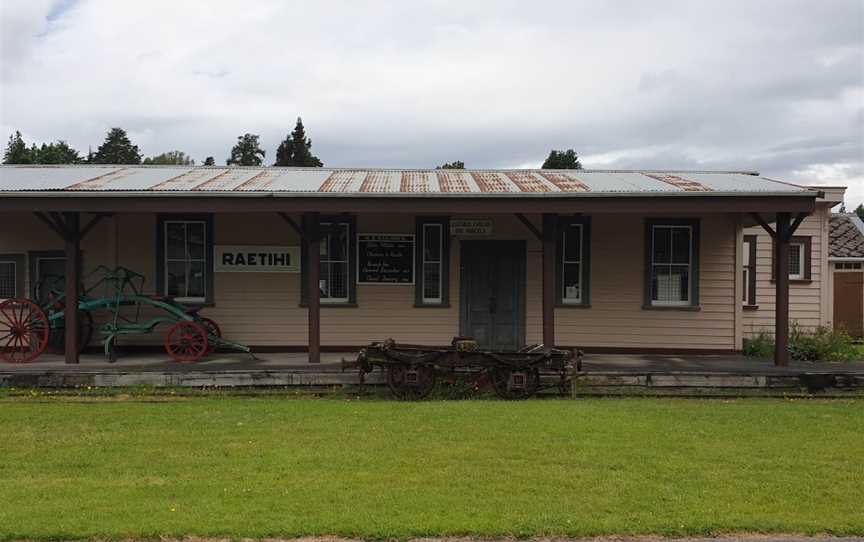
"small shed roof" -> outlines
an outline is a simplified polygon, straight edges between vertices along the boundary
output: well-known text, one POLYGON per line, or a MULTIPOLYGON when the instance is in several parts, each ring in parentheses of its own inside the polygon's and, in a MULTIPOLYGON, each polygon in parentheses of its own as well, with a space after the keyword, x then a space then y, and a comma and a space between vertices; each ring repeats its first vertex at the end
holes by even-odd
POLYGON ((739 171, 581 170, 439 170, 246 167, 125 166, 113 165, 32 166, 0 166, 0 191, 9 195, 20 193, 62 192, 68 195, 115 195, 132 193, 169 195, 173 194, 228 195, 274 194, 278 193, 344 196, 365 194, 381 196, 464 196, 468 195, 523 196, 621 196, 660 195, 664 196, 733 195, 816 195, 815 189, 766 178, 755 172, 739 171))
POLYGON ((845 259, 853 258, 860 259, 864 259, 864 224, 858 216, 854 213, 845 214, 833 214, 830 219, 829 242, 830 258, 845 259))

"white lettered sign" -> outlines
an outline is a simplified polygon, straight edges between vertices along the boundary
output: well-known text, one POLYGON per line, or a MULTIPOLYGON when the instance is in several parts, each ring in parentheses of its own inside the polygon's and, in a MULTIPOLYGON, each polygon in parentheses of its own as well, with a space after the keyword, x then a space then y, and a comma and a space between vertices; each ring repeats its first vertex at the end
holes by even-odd
POLYGON ((214 271, 219 272, 248 272, 271 273, 300 273, 300 247, 294 246, 239 246, 217 245, 214 249, 214 271))
POLYGON ((454 236, 488 236, 492 234, 493 224, 492 219, 450 219, 450 233, 454 236))

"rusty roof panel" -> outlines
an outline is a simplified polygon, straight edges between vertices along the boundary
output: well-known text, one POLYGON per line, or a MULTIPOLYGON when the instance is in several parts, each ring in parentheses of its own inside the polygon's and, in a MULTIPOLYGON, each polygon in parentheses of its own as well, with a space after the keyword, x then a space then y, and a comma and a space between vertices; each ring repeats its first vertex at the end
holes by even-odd
POLYGON ((116 171, 122 166, 87 166, 59 167, 11 166, 0 166, 0 191, 37 190, 57 190, 66 189, 70 186, 84 181, 116 171))
POLYGON ((433 177, 430 172, 410 171, 404 171, 401 173, 400 192, 408 192, 427 193, 433 191, 433 177))
POLYGON ((320 192, 348 192, 356 176, 357 171, 334 171, 324 182, 320 187, 320 192))
POLYGON ((149 190, 157 191, 166 190, 177 190, 181 191, 188 190, 192 190, 210 180, 220 172, 218 170, 206 169, 193 169, 195 170, 186 171, 180 175, 161 182, 149 188, 149 190))
POLYGON ((359 192, 367 192, 386 193, 395 191, 397 186, 401 186, 401 184, 397 184, 397 176, 396 172, 384 171, 369 171, 366 175, 359 188, 359 192))
POLYGON ((654 173, 644 173, 644 175, 656 180, 667 183, 671 185, 679 188, 685 191, 710 191, 712 189, 696 181, 686 179, 677 175, 654 173))
POLYGON ((115 191, 148 190, 160 183, 188 172, 192 168, 171 167, 155 168, 120 166, 120 169, 77 183, 66 188, 67 190, 80 191, 115 191))
POLYGON ((545 182, 543 177, 528 171, 509 171, 505 173, 510 180, 514 184, 523 192, 548 192, 553 190, 547 182, 545 182))
POLYGON ((589 192, 592 190, 586 184, 573 175, 559 172, 549 172, 541 171, 537 173, 544 178, 550 183, 557 187, 561 192, 589 192))
POLYGON ((508 192, 515 191, 505 177, 496 172, 471 172, 470 174, 474 179, 478 186, 481 192, 508 192))
POLYGON ((441 170, 436 172, 441 192, 472 192, 472 190, 466 175, 460 171, 451 170, 447 171, 441 170))

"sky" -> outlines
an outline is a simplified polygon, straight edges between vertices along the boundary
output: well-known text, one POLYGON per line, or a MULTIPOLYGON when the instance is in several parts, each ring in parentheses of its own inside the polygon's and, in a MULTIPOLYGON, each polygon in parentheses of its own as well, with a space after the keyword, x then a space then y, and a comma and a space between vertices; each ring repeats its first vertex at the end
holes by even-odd
POLYGON ((64 139, 84 154, 100 145, 109 127, 122 126, 146 156, 179 149, 200 162, 210 154, 222 165, 239 134, 257 133, 272 165, 276 148, 301 115, 316 154, 330 167, 432 167, 458 159, 473 168, 537 168, 551 149, 575 148, 585 168, 754 170, 772 178, 808 184, 847 185, 847 207, 864 202, 864 3, 859 0, 629 0, 319 1, 258 0, 247 2, 208 0, 0 0, 0 138, 20 129, 28 143, 64 139))

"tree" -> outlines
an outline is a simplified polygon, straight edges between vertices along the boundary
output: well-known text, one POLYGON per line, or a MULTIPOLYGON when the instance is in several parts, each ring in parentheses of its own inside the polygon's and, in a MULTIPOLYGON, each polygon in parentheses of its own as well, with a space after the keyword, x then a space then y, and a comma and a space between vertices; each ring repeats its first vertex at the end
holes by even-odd
POLYGON ((91 163, 102 164, 140 164, 142 156, 137 145, 133 145, 124 130, 118 127, 114 127, 109 130, 103 143, 90 158, 91 163))
POLYGON ((465 169, 465 165, 463 161, 455 161, 450 163, 446 163, 440 166, 436 167, 436 169, 465 169))
POLYGON ((80 163, 81 161, 78 151, 69 146, 64 140, 59 140, 55 143, 43 144, 38 149, 35 144, 31 148, 31 152, 33 159, 33 163, 42 164, 71 164, 80 163))
POLYGON ((311 153, 311 139, 306 137, 305 129, 301 118, 298 117, 294 130, 282 141, 277 149, 275 166, 319 167, 323 166, 322 161, 311 153))
POLYGON ((149 157, 144 159, 143 164, 148 165, 182 165, 187 166, 195 164, 194 160, 183 152, 174 150, 176 151, 172 151, 166 152, 151 158, 149 157))
POLYGON ((16 131, 14 135, 10 135, 4 155, 3 164, 29 164, 33 163, 32 149, 28 149, 21 135, 20 131, 16 131))
POLYGON ((582 169, 581 163, 579 162, 577 154, 574 149, 569 149, 565 151, 552 150, 542 166, 543 169, 582 169))
POLYGON ((259 135, 255 135, 248 133, 238 137, 237 144, 231 149, 231 157, 226 160, 226 165, 260 166, 265 155, 265 151, 259 147, 259 135))
POLYGON ((863 220, 864 220, 864 204, 859 204, 855 209, 854 211, 859 218, 863 220))
POLYGON ((207 156, 203 164, 205 166, 213 166, 215 165, 215 161, 213 156, 207 156))

